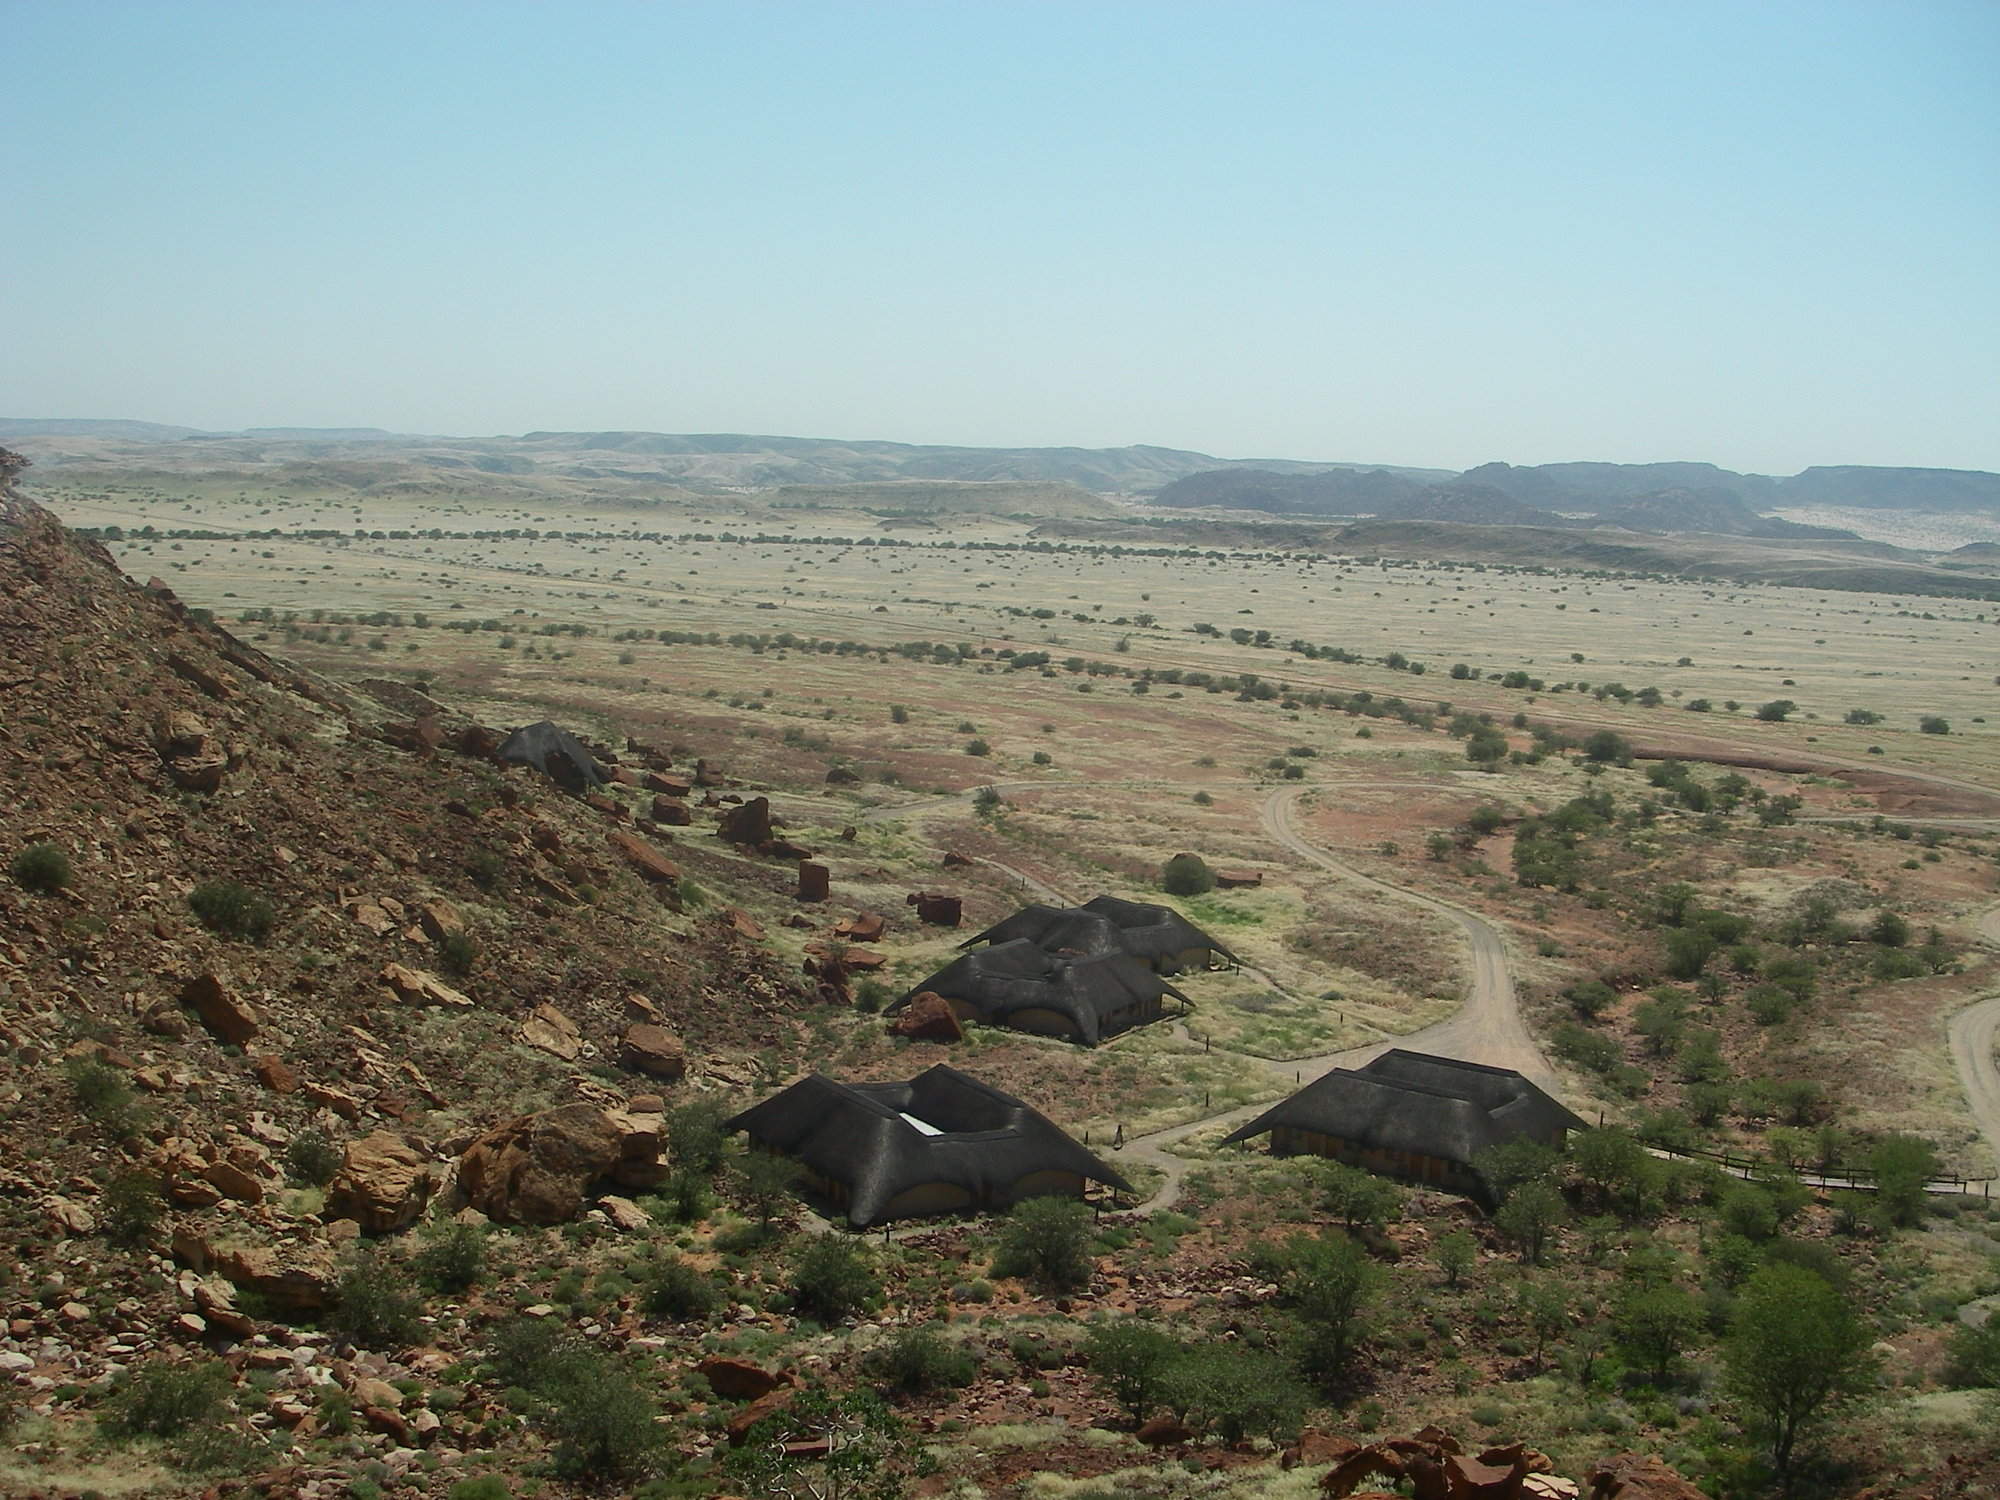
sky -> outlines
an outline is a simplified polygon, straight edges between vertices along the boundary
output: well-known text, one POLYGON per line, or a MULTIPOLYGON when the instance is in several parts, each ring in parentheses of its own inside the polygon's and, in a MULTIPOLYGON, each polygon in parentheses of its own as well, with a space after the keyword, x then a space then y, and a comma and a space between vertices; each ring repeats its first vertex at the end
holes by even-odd
POLYGON ((463 435, 554 429, 750 432, 1004 446, 1151 443, 1221 454, 1418 465, 1703 459, 1761 473, 1840 463, 2000 468, 2000 3, 1653 3, 945 3, 519 4, 0 0, 9 71, 0 107, 0 416, 133 418, 199 427, 360 426, 463 435))

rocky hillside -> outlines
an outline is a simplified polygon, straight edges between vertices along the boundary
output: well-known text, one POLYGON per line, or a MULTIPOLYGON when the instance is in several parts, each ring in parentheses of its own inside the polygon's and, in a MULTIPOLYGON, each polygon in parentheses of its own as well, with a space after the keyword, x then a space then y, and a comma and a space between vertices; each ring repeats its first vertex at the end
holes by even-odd
MULTIPOLYGON (((142 587, 11 489, 0 488, 0 860, 0 1183, 0 1220, 13 1261, 12 1320, 0 1333, 0 1425, 33 1432, 35 1482, 68 1494, 62 1475, 94 1473, 90 1445, 119 1372, 208 1366, 257 1383, 226 1399, 275 1465, 339 1390, 366 1458, 416 1445, 463 1449, 481 1418, 435 1409, 399 1417, 400 1350, 439 1339, 358 1335, 334 1313, 366 1302, 351 1282, 356 1238, 409 1226, 450 1181, 479 1218, 538 1224, 575 1218, 597 1198, 657 1186, 662 1174, 660 1088, 680 1079, 679 1097, 753 1084, 755 1052, 794 1040, 806 992, 757 943, 755 924, 701 896, 745 877, 718 840, 675 837, 631 805, 686 823, 684 795, 719 773, 674 774, 656 751, 600 748, 619 796, 571 797, 535 770, 495 763, 496 733, 437 716, 412 692, 400 717, 272 660, 185 608, 162 586, 142 587)), ((162 1472, 132 1491, 164 1494, 181 1483, 162 1472)))

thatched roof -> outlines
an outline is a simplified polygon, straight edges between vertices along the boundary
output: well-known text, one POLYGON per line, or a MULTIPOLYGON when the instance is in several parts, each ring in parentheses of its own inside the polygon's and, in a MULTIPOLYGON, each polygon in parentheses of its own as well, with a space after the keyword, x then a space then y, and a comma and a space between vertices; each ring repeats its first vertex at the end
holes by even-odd
POLYGON ((942 1063, 906 1082, 845 1084, 815 1073, 725 1122, 726 1130, 746 1130, 753 1142, 798 1160, 818 1175, 848 1185, 847 1218, 857 1228, 876 1222, 898 1193, 928 1184, 943 1183, 963 1188, 977 1203, 1011 1203, 1014 1185, 1029 1174, 1048 1171, 1071 1172, 1129 1193, 1131 1185, 1037 1110, 942 1063), (926 1123, 938 1133, 926 1133, 907 1117, 926 1123))
POLYGON ((496 750, 496 758, 503 762, 528 765, 548 776, 570 792, 582 793, 610 779, 594 756, 580 741, 552 721, 544 720, 512 731, 496 750))
POLYGON ((1334 1069, 1225 1138, 1225 1144, 1263 1134, 1280 1125, 1335 1137, 1369 1149, 1410 1152, 1468 1165, 1479 1151, 1525 1136, 1545 1137, 1558 1129, 1583 1129, 1586 1123, 1516 1071, 1393 1048, 1360 1070, 1334 1069))
POLYGON ((1118 950, 1091 957, 1071 957, 1048 952, 1026 939, 1015 939, 963 955, 898 997, 887 1009, 894 1011, 926 991, 970 1005, 984 1021, 1005 1026, 1011 1013, 1029 1009, 1047 1009, 1072 1020, 1080 1042, 1093 1046, 1107 1034, 1107 1024, 1118 1014, 1168 995, 1187 1004, 1185 996, 1140 960, 1118 950))
POLYGON ((1100 895, 1073 909, 1033 903, 959 945, 967 949, 984 942, 997 944, 1024 939, 1050 952, 1071 952, 1089 955, 1121 951, 1150 962, 1203 947, 1234 961, 1234 954, 1171 907, 1100 895))

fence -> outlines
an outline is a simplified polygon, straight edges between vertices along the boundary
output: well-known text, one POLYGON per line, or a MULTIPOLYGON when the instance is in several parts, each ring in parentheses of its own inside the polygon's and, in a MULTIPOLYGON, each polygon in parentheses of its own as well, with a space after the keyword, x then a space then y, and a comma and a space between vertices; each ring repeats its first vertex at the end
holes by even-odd
MULTIPOLYGON (((1778 1163, 1769 1158, 1675 1146, 1641 1136, 1641 1143, 1656 1154, 1681 1159, 1697 1159, 1717 1162, 1730 1172, 1747 1178, 1756 1171, 1776 1168, 1795 1173, 1807 1186, 1842 1187, 1857 1191, 1877 1191, 1878 1186, 1872 1173, 1845 1168, 1821 1167, 1808 1171, 1795 1162, 1778 1163)), ((1973 1179, 1955 1175, 1932 1179, 1926 1183, 1926 1192, 1939 1195, 1978 1196, 1991 1199, 1994 1179, 1973 1179)))

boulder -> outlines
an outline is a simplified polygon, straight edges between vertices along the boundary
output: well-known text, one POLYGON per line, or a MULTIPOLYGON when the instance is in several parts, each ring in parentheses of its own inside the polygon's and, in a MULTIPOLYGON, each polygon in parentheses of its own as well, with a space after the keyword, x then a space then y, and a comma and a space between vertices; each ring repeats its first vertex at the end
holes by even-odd
POLYGON ((858 784, 862 778, 850 768, 837 766, 828 771, 824 779, 827 785, 850 786, 858 784))
POLYGON ((717 917, 738 935, 754 941, 761 941, 765 935, 764 930, 758 922, 745 911, 737 907, 724 908, 717 917))
POLYGON ((781 1412, 789 1406, 794 1396, 792 1388, 780 1388, 771 1391, 732 1414, 726 1425, 728 1440, 732 1447, 742 1446, 751 1429, 764 1420, 781 1412))
POLYGON ((1406 1478, 1407 1466, 1403 1457, 1387 1445, 1378 1444, 1358 1449, 1334 1465, 1320 1482, 1321 1491, 1333 1500, 1352 1495, 1363 1480, 1372 1476, 1379 1476, 1395 1483, 1406 1478))
POLYGON ((573 1104, 537 1114, 516 1117, 473 1142, 459 1162, 459 1184, 471 1205, 497 1222, 549 1225, 569 1221, 584 1211, 586 1190, 607 1177, 627 1187, 650 1187, 661 1178, 659 1129, 642 1126, 634 1117, 608 1112, 586 1104, 573 1104))
POLYGON ((1701 1500, 1703 1492, 1657 1456, 1626 1453, 1601 1460, 1591 1468, 1586 1477, 1589 1500, 1701 1500))
POLYGON ((598 1200, 597 1206, 616 1229, 627 1232, 639 1232, 652 1228, 654 1222, 650 1214, 630 1199, 614 1195, 606 1195, 598 1200))
POLYGON ((1263 872, 1254 870, 1226 870, 1218 868, 1212 870, 1218 888, 1227 889, 1260 887, 1263 880, 1263 872))
POLYGON ((754 848, 771 841, 773 836, 769 798, 759 796, 726 810, 719 817, 717 835, 729 842, 754 848))
POLYGON ((366 1233, 383 1234, 405 1227, 419 1218, 430 1196, 432 1181, 425 1158, 401 1137, 388 1131, 378 1131, 347 1144, 340 1168, 328 1186, 321 1215, 323 1219, 346 1218, 356 1221, 366 1233))
POLYGON ((956 851, 947 851, 942 858, 941 864, 947 868, 971 866, 975 861, 971 857, 956 851))
POLYGON ((808 860, 801 860, 798 866, 798 879, 797 900, 804 902, 819 902, 827 899, 830 891, 830 872, 827 866, 808 860))
POLYGON ((655 823, 667 827, 691 826, 692 821, 691 809, 682 801, 666 795, 656 795, 651 803, 651 815, 655 823))
POLYGON ((262 1203, 266 1191, 260 1180, 232 1162, 224 1160, 210 1163, 202 1172, 203 1180, 227 1198, 250 1204, 262 1203))
POLYGON ((886 919, 879 914, 871 911, 863 911, 837 923, 834 929, 834 936, 844 940, 854 942, 878 942, 886 933, 886 919))
POLYGON ((1450 1500, 1519 1500, 1527 1470, 1525 1462, 1517 1453, 1510 1464, 1499 1466, 1487 1464, 1476 1458, 1463 1455, 1449 1455, 1442 1462, 1450 1500))
POLYGON ((656 1024, 640 1023, 628 1027, 621 1042, 620 1061, 623 1066, 669 1081, 678 1081, 684 1076, 686 1064, 684 1050, 679 1040, 664 1028, 656 1024))
POLYGON ((236 1287, 255 1291, 276 1306, 297 1310, 321 1309, 332 1303, 339 1274, 330 1254, 318 1246, 256 1247, 221 1247, 211 1251, 210 1258, 217 1272, 236 1287))
POLYGON ((770 1372, 751 1362, 717 1355, 705 1358, 696 1365, 695 1372, 703 1377, 717 1395, 727 1399, 756 1401, 789 1384, 789 1378, 782 1373, 770 1372))
POLYGON ((433 975, 392 963, 384 966, 378 978, 403 1002, 415 1005, 439 1005, 458 1008, 469 1008, 473 1002, 466 995, 447 985, 433 975))
POLYGON ((238 1338, 250 1337, 256 1330, 255 1321, 237 1306, 233 1285, 219 1277, 211 1277, 197 1282, 192 1297, 199 1314, 211 1326, 238 1338))
POLYGON ((464 935, 466 930, 463 920, 451 903, 441 898, 436 898, 420 904, 417 910, 418 922, 423 931, 432 941, 441 943, 447 939, 464 935))
POLYGON ((275 1093, 289 1094, 299 1090, 299 1081, 295 1071, 279 1057, 272 1055, 263 1055, 252 1060, 252 1071, 262 1085, 275 1093))
POLYGON ((947 1001, 933 992, 924 992, 915 997, 897 1016, 890 1029, 893 1034, 912 1039, 950 1044, 961 1041, 965 1035, 962 1023, 947 1001))
POLYGON ((690 796, 694 788, 691 779, 670 775, 657 771, 652 771, 643 776, 642 786, 662 798, 685 799, 690 796))
POLYGON ((519 1035, 525 1043, 565 1061, 574 1061, 582 1052, 583 1042, 580 1028, 560 1010, 545 1002, 536 1006, 522 1022, 519 1035))
POLYGON ((189 981, 182 989, 180 999, 183 1005, 193 1010, 204 1026, 222 1042, 240 1046, 247 1044, 261 1031, 261 1020, 253 1008, 227 990, 219 978, 212 974, 204 974, 189 981))
POLYGON ((658 883, 678 881, 682 876, 679 867, 665 857, 655 846, 639 835, 613 830, 606 835, 607 842, 644 881, 658 883))
POLYGON ((917 892, 906 895, 906 904, 914 907, 919 920, 924 924, 956 929, 962 922, 962 899, 955 895, 931 892, 917 892))
POLYGON ((1160 1415, 1149 1419, 1139 1427, 1135 1435, 1140 1443, 1154 1448, 1186 1444, 1194 1439, 1194 1432, 1170 1415, 1160 1415))

